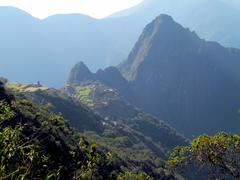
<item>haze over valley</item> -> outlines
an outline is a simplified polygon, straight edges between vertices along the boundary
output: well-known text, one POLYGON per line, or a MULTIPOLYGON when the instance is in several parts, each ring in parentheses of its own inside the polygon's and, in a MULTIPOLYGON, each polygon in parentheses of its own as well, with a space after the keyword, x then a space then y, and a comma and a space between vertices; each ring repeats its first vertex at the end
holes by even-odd
MULTIPOLYGON (((0 179, 87 179, 145 180, 160 179, 169 180, 188 179, 192 180, 213 179, 240 179, 240 37, 239 33, 240 5, 238 1, 216 0, 145 0, 135 6, 125 9, 100 20, 84 14, 57 14, 43 19, 39 19, 22 10, 12 7, 0 7, 0 163, 0 179)), ((110 8, 110 4, 102 4, 110 8)))
POLYGON ((207 40, 216 41, 227 47, 240 47, 239 40, 239 26, 238 24, 239 10, 232 7, 233 3, 219 0, 208 1, 204 0, 195 1, 187 0, 180 1, 176 0, 162 0, 158 1, 152 0, 145 0, 136 7, 114 14, 110 17, 98 20, 85 15, 78 14, 60 15, 54 15, 42 20, 36 19, 29 14, 19 9, 8 7, 0 7, 1 32, 0 33, 1 40, 0 44, 1 52, 0 58, 5 60, 1 67, 2 74, 13 81, 30 82, 42 81, 42 83, 52 87, 61 87, 64 83, 71 67, 79 61, 84 61, 89 68, 94 72, 101 68, 105 68, 109 66, 116 65, 126 59, 145 26, 157 16, 161 14, 167 14, 173 17, 177 22, 195 32, 202 38, 207 40), (32 75, 28 76, 23 72, 27 71, 32 75), (60 70, 53 73, 55 67, 60 70), (14 73, 9 73, 11 69, 14 69, 14 73), (41 72, 44 68, 44 74, 41 72), (15 50, 13 54, 11 50, 15 50))

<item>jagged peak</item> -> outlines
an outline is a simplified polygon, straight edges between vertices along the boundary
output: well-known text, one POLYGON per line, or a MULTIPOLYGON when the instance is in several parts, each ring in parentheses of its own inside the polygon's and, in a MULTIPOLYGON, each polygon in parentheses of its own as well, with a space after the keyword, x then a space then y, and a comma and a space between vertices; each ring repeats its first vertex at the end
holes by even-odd
POLYGON ((74 67, 77 68, 81 68, 88 69, 89 70, 87 66, 88 65, 84 65, 86 64, 82 61, 78 62, 74 67))
MULTIPOLYGON (((166 14, 162 14, 157 17, 145 27, 141 35, 128 57, 127 60, 118 66, 119 69, 125 78, 131 81, 136 77, 138 70, 140 66, 145 60, 150 58, 146 58, 150 54, 152 54, 148 52, 152 51, 157 52, 157 50, 164 52, 174 51, 176 45, 183 48, 188 46, 183 46, 184 43, 188 43, 194 46, 199 46, 203 41, 198 37, 196 33, 191 31, 187 28, 185 28, 174 20, 172 17, 166 14)), ((159 60, 155 57, 155 61, 159 60)))
POLYGON ((154 21, 167 22, 176 22, 174 20, 170 15, 166 14, 160 14, 160 15, 156 17, 154 21))
POLYGON ((85 81, 92 80, 93 80, 93 74, 89 69, 84 63, 84 62, 81 61, 75 65, 72 69, 70 73, 69 78, 67 82, 69 84, 78 84, 85 81))
POLYGON ((170 15, 165 14, 161 14, 158 16, 144 28, 142 35, 143 36, 149 36, 154 37, 154 35, 156 35, 160 33, 164 33, 171 34, 178 32, 184 32, 185 34, 189 33, 193 33, 197 38, 197 36, 195 32, 191 32, 188 28, 185 28, 174 20, 170 15), (167 31, 162 31, 165 30, 167 31))

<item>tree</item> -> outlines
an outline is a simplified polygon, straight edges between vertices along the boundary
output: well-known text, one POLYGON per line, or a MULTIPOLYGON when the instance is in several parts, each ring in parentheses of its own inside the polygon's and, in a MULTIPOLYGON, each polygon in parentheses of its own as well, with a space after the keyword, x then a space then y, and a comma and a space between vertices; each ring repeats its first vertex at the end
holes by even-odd
POLYGON ((229 177, 240 179, 240 136, 235 134, 230 134, 222 132, 214 136, 203 135, 199 137, 194 139, 190 145, 186 147, 180 146, 176 147, 169 157, 168 163, 172 169, 177 170, 191 168, 197 168, 197 171, 207 173, 209 178, 218 179, 229 177))
POLYGON ((0 101, 4 100, 5 101, 9 103, 10 103, 10 102, 13 98, 13 96, 8 93, 5 88, 5 84, 7 83, 7 80, 0 77, 0 101))
POLYGON ((6 78, 2 77, 0 77, 0 82, 4 84, 6 84, 8 81, 6 78))

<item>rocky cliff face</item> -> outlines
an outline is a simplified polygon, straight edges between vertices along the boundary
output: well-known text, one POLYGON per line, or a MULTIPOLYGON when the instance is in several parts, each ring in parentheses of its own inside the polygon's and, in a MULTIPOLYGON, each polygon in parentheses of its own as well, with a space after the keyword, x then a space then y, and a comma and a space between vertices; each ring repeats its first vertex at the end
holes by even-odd
POLYGON ((235 49, 225 48, 214 42, 207 42, 201 39, 194 33, 178 24, 169 16, 165 15, 161 15, 147 25, 135 46, 128 57, 128 59, 119 66, 120 70, 128 80, 132 91, 136 98, 131 102, 148 112, 156 115, 187 135, 206 133, 212 133, 223 130, 228 131, 239 131, 239 127, 240 123, 237 119, 237 110, 240 106, 240 73, 238 72, 240 68, 240 51, 235 49))

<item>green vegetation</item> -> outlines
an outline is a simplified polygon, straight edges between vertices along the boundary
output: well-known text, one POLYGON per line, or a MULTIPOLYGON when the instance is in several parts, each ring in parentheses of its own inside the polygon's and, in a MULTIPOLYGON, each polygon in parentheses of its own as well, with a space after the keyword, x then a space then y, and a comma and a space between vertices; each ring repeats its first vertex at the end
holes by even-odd
POLYGON ((236 179, 240 179, 240 136, 235 134, 228 134, 223 132, 213 136, 203 135, 193 140, 191 144, 187 147, 180 146, 175 148, 170 157, 168 162, 170 166, 174 169, 178 170, 189 169, 189 167, 193 168, 194 167, 198 173, 207 174, 210 179, 230 179, 234 178, 236 179))
POLYGON ((81 176, 91 171, 94 176, 93 168, 98 162, 100 158, 96 149, 92 147, 94 146, 82 148, 81 143, 78 146, 77 137, 78 135, 68 126, 60 115, 52 114, 44 107, 39 107, 25 99, 23 100, 17 99, 8 104, 2 100, 0 104, 0 158, 0 178, 7 179, 14 179, 21 178, 25 179, 42 178, 53 177, 65 179, 71 178, 75 176, 81 176))
MULTIPOLYGON (((151 140, 146 138, 141 134, 137 132, 132 129, 126 129, 117 127, 113 128, 105 129, 104 133, 99 135, 93 132, 84 132, 84 136, 88 137, 90 142, 96 142, 101 147, 108 150, 113 155, 115 155, 121 159, 123 159, 125 163, 125 167, 129 170, 136 174, 140 172, 146 172, 151 176, 158 179, 167 178, 165 179, 170 179, 174 178, 166 166, 165 159, 165 154, 161 151, 161 147, 156 144, 154 144, 151 140)), ((114 158, 111 160, 115 161, 114 158)))
POLYGON ((49 89, 48 87, 42 87, 35 84, 27 84, 13 83, 9 83, 7 84, 8 88, 13 89, 16 91, 21 92, 32 92, 41 91, 49 89))
POLYGON ((0 86, 0 169, 0 179, 117 179, 119 174, 124 174, 124 172, 129 170, 124 161, 118 158, 115 154, 111 154, 109 151, 101 150, 94 144, 90 144, 80 133, 75 131, 71 128, 69 126, 61 115, 52 113, 49 111, 48 107, 37 104, 29 100, 23 98, 11 96, 5 90, 1 83, 0 86))
MULTIPOLYGON (((102 149, 106 149, 106 153, 111 152, 113 156, 112 161, 118 165, 120 160, 125 163, 122 166, 124 170, 132 171, 137 174, 140 172, 147 172, 150 176, 158 178, 168 177, 170 173, 165 166, 165 159, 167 159, 167 154, 171 149, 177 145, 186 145, 187 143, 186 139, 178 134, 168 126, 156 119, 143 113, 139 113, 132 118, 123 119, 119 117, 111 117, 104 119, 85 106, 80 101, 63 94, 59 90, 50 89, 48 90, 31 93, 21 93, 25 96, 30 97, 36 101, 36 102, 46 104, 46 105, 51 104, 51 107, 54 112, 61 112, 64 118, 68 120, 71 126, 81 131, 90 142, 95 143, 102 149)), ((117 106, 114 111, 122 111, 121 107, 117 106)))
POLYGON ((94 90, 94 88, 89 86, 85 87, 81 87, 79 85, 76 89, 76 94, 73 96, 78 99, 84 104, 90 107, 94 106, 94 103, 92 99, 92 95, 94 90))
POLYGON ((125 172, 125 173, 118 176, 117 180, 152 180, 152 178, 145 173, 135 174, 131 172, 125 172))
POLYGON ((139 112, 136 116, 129 118, 108 117, 108 119, 103 119, 78 102, 56 90, 50 89, 41 91, 22 93, 15 97, 8 94, 5 89, 0 87, 1 92, 0 95, 0 116, 1 125, 0 132, 0 161, 1 159, 0 171, 1 177, 13 178, 20 177, 27 179, 31 179, 35 174, 39 177, 52 179, 63 178, 72 179, 76 178, 85 179, 99 179, 138 180, 155 178, 156 179, 178 179, 183 177, 195 179, 197 175, 203 179, 210 178, 220 179, 239 178, 240 160, 240 137, 237 135, 232 135, 224 133, 220 133, 214 136, 203 135, 197 138, 187 147, 188 141, 174 130, 165 124, 149 115, 139 112), (44 102, 41 106, 22 97, 22 94, 32 97, 37 102, 44 102), (62 116, 66 117, 73 126, 82 131, 82 133, 72 130, 65 120, 62 116), (178 144, 181 144, 185 146, 178 146, 171 154, 167 164, 166 161, 169 151, 178 144), (62 112, 62 115, 53 113, 49 110, 49 106, 55 112, 62 112))
POLYGON ((85 131, 94 131, 98 133, 103 131, 103 127, 101 122, 101 118, 97 115, 91 110, 81 103, 80 103, 73 98, 70 97, 62 93, 58 90, 52 89, 47 89, 49 90, 35 92, 33 93, 20 93, 24 96, 31 97, 35 102, 40 103, 51 107, 51 110, 56 113, 61 113, 65 119, 69 121, 69 124, 73 127, 82 132, 85 131))

